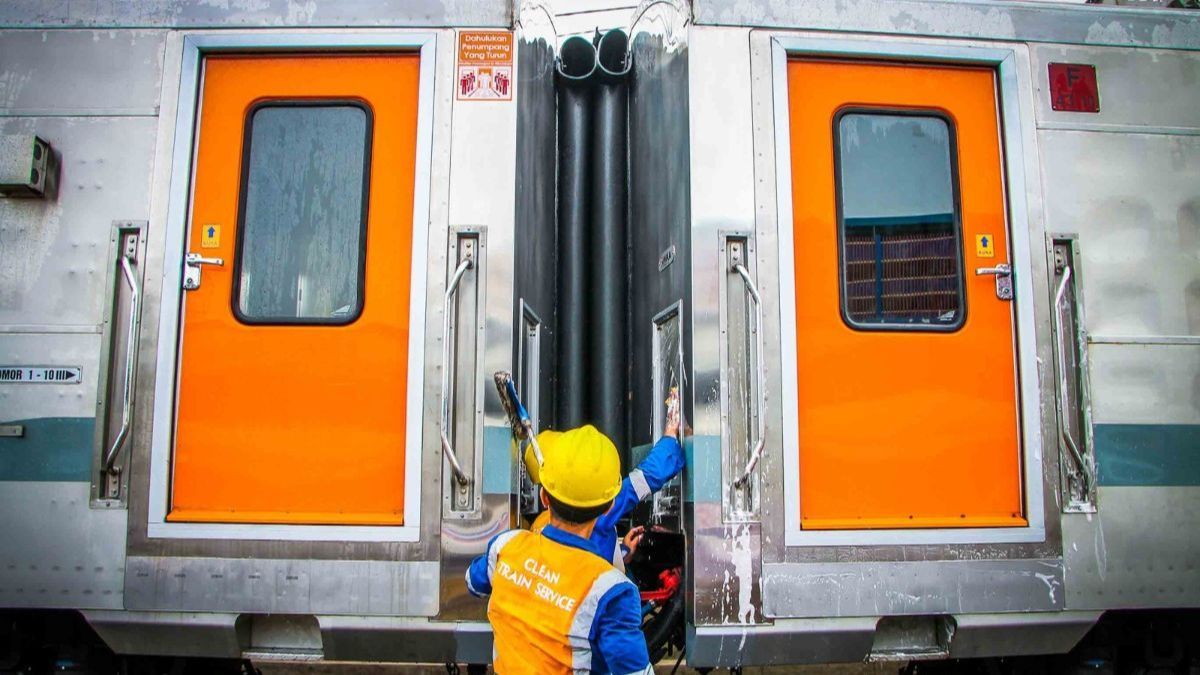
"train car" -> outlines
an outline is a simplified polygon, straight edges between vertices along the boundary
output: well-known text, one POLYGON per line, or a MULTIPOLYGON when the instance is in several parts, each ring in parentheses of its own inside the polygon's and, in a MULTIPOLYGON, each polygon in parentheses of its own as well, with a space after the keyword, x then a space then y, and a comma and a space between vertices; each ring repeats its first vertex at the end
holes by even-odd
POLYGON ((660 434, 670 391, 682 394, 688 466, 634 516, 653 530, 628 571, 642 587, 651 655, 683 654, 693 668, 1067 654, 1093 668, 1124 668, 1117 646, 1137 645, 1141 661, 1185 669, 1199 664, 1200 540, 1200 113, 1200 13, 1182 8, 937 0, 777 3, 766 0, 645 0, 614 27, 545 1, 49 3, 21 0, 0 6, 0 537, 0 594, 12 664, 30 663, 29 630, 46 625, 55 658, 89 663, 54 620, 76 616, 128 664, 147 657, 487 664, 492 654, 484 603, 469 596, 462 575, 495 533, 528 524, 537 504, 492 375, 509 370, 539 430, 594 423, 615 439, 629 471, 660 434))

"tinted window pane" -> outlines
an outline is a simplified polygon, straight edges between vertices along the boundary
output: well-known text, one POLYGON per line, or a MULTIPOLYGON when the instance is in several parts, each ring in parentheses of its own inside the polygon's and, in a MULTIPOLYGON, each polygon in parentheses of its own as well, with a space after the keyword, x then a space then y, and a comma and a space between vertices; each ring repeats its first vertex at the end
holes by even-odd
POLYGON ((369 119, 365 109, 354 105, 271 105, 255 109, 248 126, 248 155, 244 181, 239 284, 237 306, 242 319, 249 322, 348 323, 361 312, 361 277, 365 218, 364 207, 369 119))
POLYGON ((840 214, 845 315, 852 324, 864 326, 954 327, 961 324, 963 307, 961 270, 951 148, 951 129, 943 117, 864 113, 852 113, 841 116, 837 124, 840 214))

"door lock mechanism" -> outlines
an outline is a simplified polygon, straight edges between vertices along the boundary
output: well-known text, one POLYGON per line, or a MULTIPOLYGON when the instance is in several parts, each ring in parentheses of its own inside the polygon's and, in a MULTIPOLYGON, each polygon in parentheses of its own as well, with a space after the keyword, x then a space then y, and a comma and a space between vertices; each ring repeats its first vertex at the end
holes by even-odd
POLYGON ((221 258, 207 258, 195 253, 187 253, 185 257, 183 287, 186 290, 195 290, 200 287, 201 279, 201 266, 206 265, 223 266, 225 261, 221 258))
POLYGON ((1004 263, 1000 263, 993 267, 984 267, 976 268, 975 272, 977 276, 988 275, 994 275, 995 279, 995 290, 997 298, 1007 301, 1011 301, 1013 297, 1012 275, 1013 273, 1011 265, 1004 263))

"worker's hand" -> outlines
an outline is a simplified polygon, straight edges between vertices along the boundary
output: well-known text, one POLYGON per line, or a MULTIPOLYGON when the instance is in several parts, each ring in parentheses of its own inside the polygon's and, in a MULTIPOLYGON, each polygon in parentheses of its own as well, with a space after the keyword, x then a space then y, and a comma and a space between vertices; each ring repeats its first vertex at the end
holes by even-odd
POLYGON ((640 542, 644 535, 645 530, 644 526, 637 526, 630 529, 624 537, 623 542, 624 546, 628 549, 627 559, 635 553, 640 542))
POLYGON ((679 397, 679 392, 677 387, 672 387, 665 403, 667 407, 666 422, 663 435, 679 438, 679 431, 681 420, 681 405, 679 397))

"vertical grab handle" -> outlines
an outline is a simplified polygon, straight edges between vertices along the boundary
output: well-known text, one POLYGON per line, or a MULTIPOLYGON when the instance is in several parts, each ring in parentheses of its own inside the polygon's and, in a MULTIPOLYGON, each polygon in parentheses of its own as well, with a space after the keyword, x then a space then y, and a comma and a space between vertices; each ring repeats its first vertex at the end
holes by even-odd
MULTIPOLYGON (((1066 348, 1068 338, 1062 317, 1064 311, 1070 311, 1070 307, 1064 307, 1066 292, 1072 276, 1072 266, 1064 265, 1062 272, 1062 276, 1055 294, 1054 320, 1057 337, 1057 348, 1059 363, 1057 382, 1060 415, 1065 417, 1070 399, 1067 374, 1067 355, 1066 348)), ((1078 444, 1073 437, 1069 427, 1064 421, 1060 430, 1061 437, 1078 469, 1082 484, 1083 495, 1089 494, 1094 481, 1091 466, 1086 460, 1078 444)))
POLYGON ((1054 285, 1052 299, 1053 343, 1055 363, 1055 401, 1059 437, 1061 506, 1065 513, 1090 513, 1096 510, 1096 470, 1088 402, 1087 344, 1084 324, 1080 264, 1079 243, 1075 234, 1049 235, 1054 285))
POLYGON ((130 309, 127 327, 126 356, 123 383, 121 425, 116 436, 103 457, 103 471, 107 474, 120 474, 123 468, 115 463, 129 433, 131 425, 131 413, 139 338, 141 290, 141 284, 132 266, 136 249, 124 248, 120 260, 120 264, 123 277, 130 288, 130 309))
POLYGON ((473 258, 468 255, 458 264, 445 292, 444 305, 441 401, 440 440, 443 453, 450 464, 456 481, 462 486, 468 486, 472 480, 464 473, 449 437, 449 429, 452 422, 450 399, 451 373, 451 319, 453 312, 453 301, 457 293, 460 282, 467 271, 474 266, 473 258))
POLYGON ((766 431, 765 412, 762 408, 762 394, 765 390, 765 380, 763 314, 761 297, 756 285, 745 265, 737 261, 729 271, 735 272, 741 277, 754 304, 755 330, 756 334, 755 347, 755 367, 754 374, 756 385, 753 395, 757 421, 756 441, 743 471, 733 484, 736 489, 746 484, 755 470, 762 456, 766 440, 766 431))

